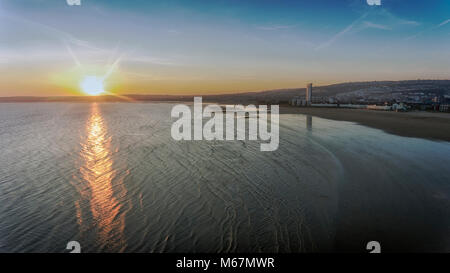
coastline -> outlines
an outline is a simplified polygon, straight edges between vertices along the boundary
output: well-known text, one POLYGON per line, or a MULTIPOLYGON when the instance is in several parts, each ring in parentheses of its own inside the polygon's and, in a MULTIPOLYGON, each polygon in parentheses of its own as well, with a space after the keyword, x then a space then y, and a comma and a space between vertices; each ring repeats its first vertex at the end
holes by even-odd
POLYGON ((446 141, 450 142, 450 114, 446 113, 435 113, 423 111, 403 112, 382 111, 359 109, 318 108, 310 107, 295 107, 284 105, 280 105, 280 114, 301 114, 314 116, 327 119, 353 122, 373 128, 380 129, 388 133, 406 137, 413 137, 434 140, 446 141))
MULTIPOLYGON (((434 112, 420 111, 404 112, 382 111, 362 109, 334 108, 295 107, 285 104, 280 104, 280 114, 299 114, 315 116, 321 118, 333 120, 354 122, 364 126, 382 130, 388 133, 405 137, 412 137, 440 141, 450 142, 450 114, 442 112, 434 112)), ((105 103, 184 103, 189 102, 182 100, 142 100, 138 101, 134 100, 116 101, 100 100, 92 99, 96 97, 88 97, 92 100, 77 100, 73 101, 69 100, 47 100, 37 101, 33 100, 15 101, 5 101, 0 99, 0 103, 62 103, 66 102, 77 103, 92 103, 94 102, 105 103)), ((219 100, 204 101, 204 102, 220 104, 229 104, 219 100)))

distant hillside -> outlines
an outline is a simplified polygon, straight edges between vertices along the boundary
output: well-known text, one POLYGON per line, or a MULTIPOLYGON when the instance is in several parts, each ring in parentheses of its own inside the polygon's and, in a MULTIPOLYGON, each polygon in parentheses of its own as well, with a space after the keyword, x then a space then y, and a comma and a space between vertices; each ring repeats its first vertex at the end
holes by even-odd
MULTIPOLYGON (((411 81, 395 81, 359 82, 343 83, 324 86, 313 86, 313 97, 334 97, 338 98, 349 99, 373 95, 383 98, 395 93, 415 93, 430 92, 441 95, 450 94, 450 80, 415 80, 411 81)), ((204 97, 204 100, 233 101, 237 99, 246 102, 251 101, 282 102, 290 100, 294 96, 305 97, 305 88, 296 88, 294 89, 284 89, 247 93, 225 95, 221 95, 204 97)))
MULTIPOLYGON (((388 97, 392 94, 400 92, 407 93, 415 93, 432 92, 436 94, 450 94, 450 80, 413 80, 411 81, 390 81, 358 82, 344 83, 322 86, 313 86, 313 97, 327 97, 344 98, 349 99, 373 95, 381 97, 388 97)), ((128 94, 130 95, 114 96, 107 95, 95 97, 89 96, 72 96, 50 97, 4 97, 0 98, 0 102, 60 102, 64 101, 81 102, 92 102, 96 101, 101 102, 130 101, 193 101, 194 95, 187 96, 177 95, 142 95, 128 94)), ((209 95, 203 95, 203 100, 208 102, 229 103, 243 103, 241 104, 252 103, 271 102, 273 103, 286 102, 295 96, 304 97, 305 92, 305 88, 295 88, 293 89, 285 89, 271 90, 233 94, 209 95)))

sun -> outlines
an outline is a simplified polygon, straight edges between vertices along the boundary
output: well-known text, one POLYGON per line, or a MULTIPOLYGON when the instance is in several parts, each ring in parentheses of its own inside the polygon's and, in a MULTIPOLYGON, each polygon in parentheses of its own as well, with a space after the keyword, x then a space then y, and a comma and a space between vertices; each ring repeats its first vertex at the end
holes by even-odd
POLYGON ((81 90, 87 94, 95 96, 105 92, 104 88, 103 79, 95 76, 86 76, 82 81, 80 84, 81 90))

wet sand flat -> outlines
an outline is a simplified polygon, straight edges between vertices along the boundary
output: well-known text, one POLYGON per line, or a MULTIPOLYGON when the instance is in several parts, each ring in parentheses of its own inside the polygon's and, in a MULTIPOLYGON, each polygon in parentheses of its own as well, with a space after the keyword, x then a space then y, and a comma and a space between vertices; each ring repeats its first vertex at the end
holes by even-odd
POLYGON ((299 114, 310 115, 333 120, 356 122, 362 125, 383 130, 388 133, 409 137, 413 137, 437 140, 450 141, 450 114, 446 113, 435 113, 422 111, 404 112, 378 111, 373 110, 351 109, 325 108, 299 107, 283 106, 279 108, 281 114, 299 114))

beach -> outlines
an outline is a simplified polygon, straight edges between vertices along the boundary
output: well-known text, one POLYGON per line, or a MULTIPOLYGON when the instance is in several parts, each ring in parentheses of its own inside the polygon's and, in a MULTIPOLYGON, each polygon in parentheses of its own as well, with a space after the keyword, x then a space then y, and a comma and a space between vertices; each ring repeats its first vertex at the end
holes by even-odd
POLYGON ((301 114, 314 116, 327 119, 343 121, 355 122, 361 125, 367 126, 385 131, 385 132, 401 136, 421 138, 436 140, 450 141, 450 114, 446 113, 437 113, 422 111, 403 112, 381 111, 358 109, 321 108, 320 108, 280 106, 280 114, 301 114))

